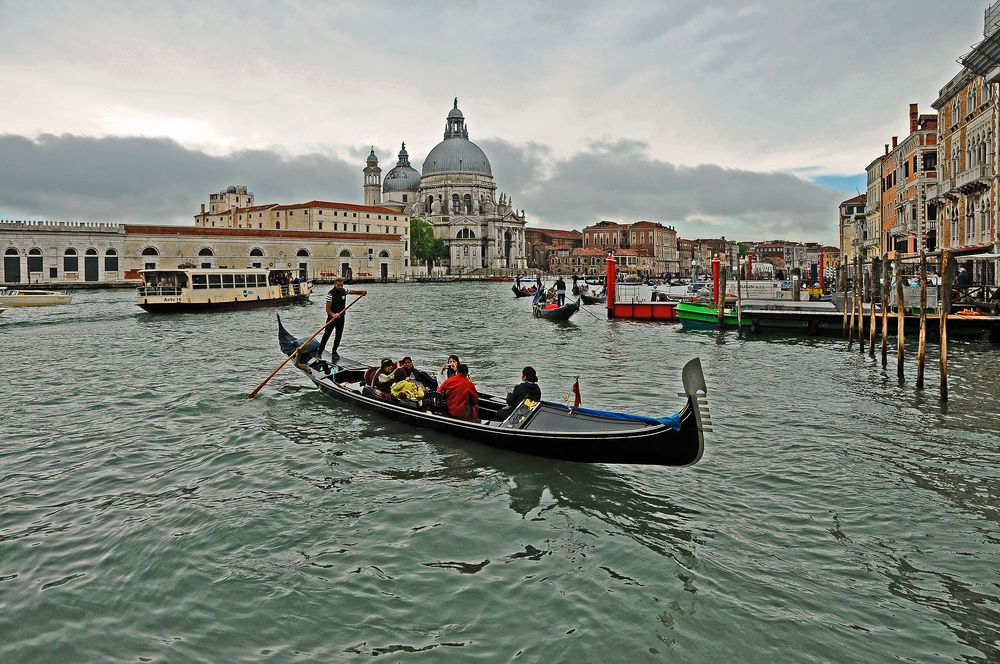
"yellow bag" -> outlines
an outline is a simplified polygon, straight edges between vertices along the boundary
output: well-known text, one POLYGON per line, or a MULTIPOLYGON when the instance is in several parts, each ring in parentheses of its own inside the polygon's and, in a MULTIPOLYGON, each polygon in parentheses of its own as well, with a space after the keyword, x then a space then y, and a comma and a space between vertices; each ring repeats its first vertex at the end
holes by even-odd
POLYGON ((424 395, 424 391, 418 387, 409 379, 403 379, 393 384, 391 388, 391 393, 394 398, 415 401, 422 399, 424 395))

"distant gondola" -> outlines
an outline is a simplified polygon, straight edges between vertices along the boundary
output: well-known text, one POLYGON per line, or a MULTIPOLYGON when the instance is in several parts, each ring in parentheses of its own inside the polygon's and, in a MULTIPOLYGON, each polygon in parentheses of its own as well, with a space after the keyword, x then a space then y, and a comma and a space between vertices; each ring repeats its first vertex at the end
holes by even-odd
POLYGON ((607 300, 606 295, 595 296, 584 293, 580 295, 582 303, 585 305, 604 304, 607 300))
POLYGON ((547 309, 542 305, 533 302, 533 311, 535 317, 551 320, 563 321, 567 320, 580 310, 580 300, 578 300, 553 309, 547 309))
MULTIPOLYGON (((324 394, 338 400, 423 429, 432 429, 502 449, 554 459, 593 463, 613 463, 682 466, 696 463, 702 457, 704 441, 703 431, 710 431, 705 383, 700 361, 696 358, 688 362, 682 370, 682 380, 687 401, 675 415, 658 418, 580 408, 572 409, 557 403, 524 401, 505 419, 498 413, 506 405, 504 399, 481 393, 478 405, 480 420, 465 420, 421 408, 412 403, 383 398, 368 384, 377 369, 340 356, 333 364, 329 352, 319 357, 318 344, 313 340, 297 355, 295 364, 324 394)), ((285 330, 278 318, 279 345, 285 354, 291 354, 301 342, 285 330)))

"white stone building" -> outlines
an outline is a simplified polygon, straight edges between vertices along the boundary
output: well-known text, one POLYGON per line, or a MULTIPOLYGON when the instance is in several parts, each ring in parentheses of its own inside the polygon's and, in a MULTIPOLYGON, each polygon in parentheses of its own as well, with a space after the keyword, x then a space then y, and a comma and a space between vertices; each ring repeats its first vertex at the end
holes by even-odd
POLYGON ((444 139, 427 154, 420 175, 409 163, 409 156, 403 143, 396 166, 385 175, 379 196, 378 180, 381 172, 374 150, 369 155, 364 173, 366 204, 395 208, 405 215, 424 219, 432 224, 435 236, 445 241, 449 251, 449 268, 454 275, 480 270, 521 270, 526 268, 525 212, 514 209, 509 198, 502 194, 498 197, 490 163, 482 149, 469 140, 464 116, 458 108, 457 99, 447 116, 444 139))

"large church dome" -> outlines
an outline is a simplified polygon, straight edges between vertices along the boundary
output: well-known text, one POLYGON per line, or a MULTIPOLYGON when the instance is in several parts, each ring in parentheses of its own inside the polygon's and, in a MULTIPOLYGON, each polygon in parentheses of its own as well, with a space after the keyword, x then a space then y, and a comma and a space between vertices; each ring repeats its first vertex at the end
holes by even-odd
POLYGON ((418 190, 420 183, 421 175, 410 165, 404 141, 398 156, 397 165, 387 173, 383 181, 383 193, 396 192, 414 192, 418 190))
POLYGON ((490 163, 482 149, 468 139, 468 131, 464 123, 464 116, 457 106, 457 98, 448 115, 444 139, 429 152, 423 163, 422 173, 424 176, 441 173, 454 172, 472 172, 492 176, 490 163))

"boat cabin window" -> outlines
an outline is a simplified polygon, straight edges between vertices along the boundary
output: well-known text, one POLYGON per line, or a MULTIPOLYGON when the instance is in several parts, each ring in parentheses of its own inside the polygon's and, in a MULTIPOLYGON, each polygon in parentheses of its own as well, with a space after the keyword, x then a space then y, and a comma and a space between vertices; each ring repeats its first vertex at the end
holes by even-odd
POLYGON ((222 288, 234 288, 234 275, 230 274, 222 274, 222 288))
POLYGON ((242 289, 246 287, 246 276, 242 274, 235 274, 234 277, 234 287, 242 289))
POLYGON ((148 287, 173 288, 183 288, 187 286, 186 274, 179 272, 153 272, 144 274, 144 281, 148 287))
POLYGON ((207 289, 207 275, 203 274, 193 274, 192 277, 193 289, 207 289))
POLYGON ((208 274, 208 282, 209 288, 222 288, 221 276, 220 274, 208 274))

